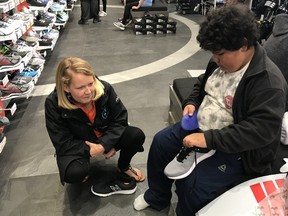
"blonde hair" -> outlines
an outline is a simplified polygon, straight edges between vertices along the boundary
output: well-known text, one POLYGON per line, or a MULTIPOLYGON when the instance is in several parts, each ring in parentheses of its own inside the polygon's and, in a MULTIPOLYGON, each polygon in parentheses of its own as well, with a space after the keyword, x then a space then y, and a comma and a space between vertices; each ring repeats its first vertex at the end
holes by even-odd
POLYGON ((68 100, 67 95, 67 94, 64 90, 64 85, 68 86, 71 84, 72 74, 75 73, 81 73, 88 76, 92 76, 94 81, 95 94, 92 100, 96 101, 99 98, 104 94, 104 87, 102 83, 101 83, 94 73, 90 64, 86 61, 80 58, 76 57, 68 57, 64 59, 59 63, 56 73, 56 78, 55 76, 57 94, 58 98, 58 106, 59 106, 63 108, 71 110, 72 109, 77 109, 78 107, 76 106, 68 100))

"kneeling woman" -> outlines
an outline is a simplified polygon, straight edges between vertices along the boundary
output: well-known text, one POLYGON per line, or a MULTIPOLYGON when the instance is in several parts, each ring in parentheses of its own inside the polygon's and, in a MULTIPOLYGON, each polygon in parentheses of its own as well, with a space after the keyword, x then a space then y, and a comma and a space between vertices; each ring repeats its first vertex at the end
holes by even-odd
MULTIPOLYGON (((101 157, 103 154, 106 159, 113 157, 117 151, 120 151, 118 162, 119 171, 124 173, 132 177, 135 186, 130 186, 128 184, 119 184, 120 189, 126 194, 133 193, 136 189, 135 181, 143 181, 145 177, 139 169, 130 166, 131 158, 138 152, 144 152, 143 145, 145 139, 145 135, 141 129, 128 125, 128 114, 125 107, 111 85, 105 81, 99 80, 92 69, 91 65, 83 59, 75 57, 68 57, 61 61, 58 66, 56 74, 56 89, 46 98, 45 105, 45 109, 46 127, 51 140, 55 148, 60 177, 62 184, 67 183, 74 184, 84 182, 89 178, 90 168, 90 157, 101 157)), ((105 194, 98 194, 95 192, 96 195, 104 196, 113 194, 113 192, 105 194)))

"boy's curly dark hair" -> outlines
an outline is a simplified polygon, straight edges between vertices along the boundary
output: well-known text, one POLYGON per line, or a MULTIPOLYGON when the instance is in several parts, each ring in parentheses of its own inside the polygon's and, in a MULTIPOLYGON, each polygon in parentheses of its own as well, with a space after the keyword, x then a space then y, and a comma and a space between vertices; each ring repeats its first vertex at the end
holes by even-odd
POLYGON ((258 40, 259 36, 259 30, 256 18, 254 13, 246 6, 242 4, 229 4, 222 7, 215 9, 211 10, 207 15, 206 20, 200 25, 200 29, 197 38, 201 48, 214 52, 224 49, 231 51, 237 50, 244 45, 248 45, 248 48, 255 45, 258 40))

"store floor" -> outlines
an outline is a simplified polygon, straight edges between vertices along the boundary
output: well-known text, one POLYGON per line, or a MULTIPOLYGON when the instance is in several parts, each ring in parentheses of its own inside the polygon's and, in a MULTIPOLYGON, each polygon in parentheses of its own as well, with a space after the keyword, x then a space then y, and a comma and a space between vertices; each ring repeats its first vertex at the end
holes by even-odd
POLYGON ((14 115, 9 117, 11 124, 5 128, 7 143, 0 155, 0 216, 46 216, 95 215, 99 216, 146 215, 175 215, 176 198, 174 194, 170 207, 160 212, 149 209, 138 212, 133 209, 133 200, 147 189, 147 180, 139 184, 136 193, 132 195, 117 195, 106 198, 100 198, 93 195, 90 191, 91 181, 106 180, 114 174, 117 156, 109 160, 102 158, 92 160, 97 178, 81 185, 61 185, 54 156, 54 150, 49 138, 45 127, 44 110, 44 102, 47 95, 54 87, 54 76, 58 62, 64 57, 71 56, 81 57, 89 61, 100 78, 108 81, 112 84, 129 111, 129 123, 139 127, 146 133, 145 151, 136 155, 133 159, 133 165, 141 169, 146 174, 146 162, 150 144, 155 133, 167 125, 169 101, 169 86, 175 78, 188 77, 187 70, 198 69, 204 69, 211 55, 199 49, 195 39, 198 29, 198 23, 204 18, 200 15, 190 14, 182 16, 174 12, 176 6, 172 4, 168 5, 171 12, 170 17, 177 21, 177 33, 166 35, 135 35, 131 28, 124 31, 117 29, 112 23, 121 17, 123 10, 119 0, 108 0, 108 16, 102 18, 102 22, 94 24, 90 21, 89 25, 78 25, 80 14, 80 7, 76 5, 70 15, 69 21, 63 30, 55 47, 45 66, 31 97, 12 100, 18 107, 14 115))

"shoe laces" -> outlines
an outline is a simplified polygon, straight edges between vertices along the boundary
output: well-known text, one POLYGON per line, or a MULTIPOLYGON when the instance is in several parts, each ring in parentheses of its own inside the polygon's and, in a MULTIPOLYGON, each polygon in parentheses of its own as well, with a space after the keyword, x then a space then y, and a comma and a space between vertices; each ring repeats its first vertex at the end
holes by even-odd
POLYGON ((184 160, 187 159, 187 155, 188 157, 192 150, 191 148, 182 147, 181 151, 179 153, 176 158, 177 158, 177 161, 183 163, 184 160))

